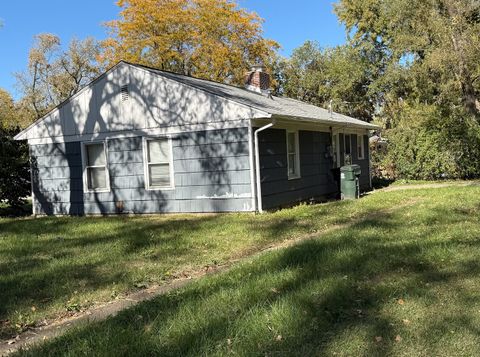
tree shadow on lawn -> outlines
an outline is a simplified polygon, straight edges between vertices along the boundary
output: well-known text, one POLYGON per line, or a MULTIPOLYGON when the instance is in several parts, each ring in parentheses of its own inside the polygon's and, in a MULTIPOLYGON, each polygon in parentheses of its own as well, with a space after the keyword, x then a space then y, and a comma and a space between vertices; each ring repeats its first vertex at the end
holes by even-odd
MULTIPOLYGON (((167 269, 170 276, 177 268, 175 263, 197 264, 199 268, 212 262, 206 260, 202 263, 200 257, 209 246, 197 244, 192 236, 204 231, 208 233, 208 228, 224 224, 228 219, 227 215, 200 215, 124 217, 46 217, 0 221, 0 231, 6 238, 0 251, 0 302, 0 320, 11 318, 15 310, 22 315, 38 315, 56 304, 63 303, 75 296, 75 292, 86 293, 111 288, 114 284, 123 283, 135 290, 135 280, 142 276, 141 268, 149 267, 158 271, 157 278, 151 271, 141 283, 148 283, 148 278, 153 278, 158 282, 166 278, 163 274, 167 269), (31 306, 35 306, 36 314, 30 312, 31 306), (157 269, 152 267, 158 263, 163 266, 157 269)), ((283 220, 279 220, 279 225, 271 229, 276 231, 280 226, 284 232, 295 229, 295 224, 289 220, 287 226, 283 220)), ((247 224, 257 219, 252 215, 244 215, 240 218, 247 224)), ((265 237, 265 241, 274 241, 279 239, 278 232, 265 237)), ((4 331, 0 330, 0 335, 9 336, 12 332, 10 328, 4 331)), ((222 244, 221 239, 211 244, 222 244)), ((234 236, 225 239, 242 239, 234 236)), ((33 322, 27 316, 28 323, 33 322)))
MULTIPOLYGON (((144 257, 145 249, 155 246, 157 251, 168 256, 173 262, 180 257, 195 254, 199 248, 189 244, 189 236, 211 220, 215 220, 215 216, 206 216, 188 217, 188 225, 184 225, 186 220, 173 218, 156 220, 150 217, 144 219, 135 217, 43 218, 0 221, 0 232, 5 235, 0 245, 0 320, 12 318, 12 314, 28 315, 38 315, 41 311, 60 303, 65 303, 78 293, 87 293, 110 288, 116 284, 124 284, 135 290, 134 281, 141 274, 140 267, 127 266, 134 261, 141 260, 146 267, 155 263, 144 257), (35 305, 36 314, 29 311, 35 305), (108 223, 108 230, 101 224, 108 223), (84 226, 91 226, 84 231, 84 226)), ((11 329, 3 330, 0 324, 0 335, 11 334, 11 329)), ((164 277, 159 274, 158 281, 164 277)))
MULTIPOLYGON (((458 325, 472 334, 478 333, 473 317, 453 309, 445 314, 437 308, 439 301, 438 291, 457 294, 454 304, 460 307, 480 303, 480 298, 461 291, 457 282, 477 278, 480 268, 473 259, 460 261, 447 268, 428 259, 428 253, 448 245, 455 246, 457 242, 426 239, 421 242, 406 236, 401 247, 398 243, 400 236, 388 237, 377 235, 375 228, 398 230, 401 224, 391 213, 382 216, 363 220, 342 231, 329 233, 319 238, 251 260, 227 273, 203 279, 191 286, 157 298, 121 313, 116 317, 75 330, 45 345, 42 350, 35 349, 25 352, 26 355, 98 354, 103 355, 154 355, 173 356, 224 355, 233 352, 239 355, 369 355, 401 354, 402 349, 417 349, 430 354, 454 353, 458 347, 454 342, 446 348, 435 344, 439 337, 450 334, 448 327, 458 325), (440 316, 442 321, 425 321, 412 333, 402 322, 402 318, 414 319, 415 306, 422 306, 429 312, 440 316), (395 340, 397 335, 405 336, 403 342, 395 340)), ((467 249, 480 249, 478 243, 467 249)), ((461 222, 462 217, 458 215, 453 220, 461 222)), ((427 237, 429 227, 424 227, 427 237)))

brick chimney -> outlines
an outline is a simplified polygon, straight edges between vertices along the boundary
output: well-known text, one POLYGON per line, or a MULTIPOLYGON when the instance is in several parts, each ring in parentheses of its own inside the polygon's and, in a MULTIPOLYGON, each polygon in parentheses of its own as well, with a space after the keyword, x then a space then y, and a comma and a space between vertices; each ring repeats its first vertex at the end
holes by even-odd
POLYGON ((251 71, 247 72, 245 79, 245 88, 252 91, 268 95, 270 94, 270 75, 266 71, 266 67, 262 65, 255 65, 251 67, 251 71))

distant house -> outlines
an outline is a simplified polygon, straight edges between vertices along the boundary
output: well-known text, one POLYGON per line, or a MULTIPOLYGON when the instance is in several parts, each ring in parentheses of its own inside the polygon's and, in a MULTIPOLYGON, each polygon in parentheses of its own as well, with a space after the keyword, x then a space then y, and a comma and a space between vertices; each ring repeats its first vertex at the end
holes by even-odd
POLYGON ((377 127, 368 123, 295 100, 269 95, 269 75, 260 67, 253 68, 246 78, 246 89, 162 71, 122 61, 16 136, 16 140, 28 140, 32 162, 32 181, 34 214, 69 214, 73 215, 123 213, 256 211, 334 195, 338 192, 338 168, 348 158, 362 167, 361 186, 364 191, 370 188, 368 131, 377 127))
POLYGON ((381 134, 375 134, 371 136, 370 135, 369 141, 370 149, 380 153, 386 153, 388 148, 388 141, 387 139, 382 137, 381 134))

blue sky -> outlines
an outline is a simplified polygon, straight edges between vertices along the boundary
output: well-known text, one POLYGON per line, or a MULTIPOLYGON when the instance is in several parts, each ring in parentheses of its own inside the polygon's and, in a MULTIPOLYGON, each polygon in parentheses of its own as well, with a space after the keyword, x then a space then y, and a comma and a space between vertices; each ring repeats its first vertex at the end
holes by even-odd
MULTIPOLYGON (((90 36, 100 39, 106 38, 105 30, 102 26, 103 22, 116 18, 119 9, 115 4, 115 0, 84 0, 80 1, 44 0, 40 1, 34 0, 7 0, 0 2, 0 16, 3 26, 0 30, 0 47, 3 53, 0 57, 0 87, 7 89, 16 97, 14 85, 15 80, 12 73, 23 70, 27 62, 28 51, 32 44, 34 35, 43 32, 53 33, 59 36, 65 45, 72 37, 83 38, 90 36)), ((288 56, 292 50, 307 40, 316 40, 323 46, 329 46, 343 43, 345 39, 345 31, 338 22, 333 12, 332 0, 238 0, 239 6, 256 12, 265 19, 264 27, 265 37, 274 39, 282 45, 282 54, 288 56)))

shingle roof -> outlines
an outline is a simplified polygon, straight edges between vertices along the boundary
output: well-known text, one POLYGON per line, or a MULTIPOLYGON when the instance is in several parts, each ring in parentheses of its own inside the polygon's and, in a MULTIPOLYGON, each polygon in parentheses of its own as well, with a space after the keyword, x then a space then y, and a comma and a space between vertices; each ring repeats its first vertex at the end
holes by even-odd
POLYGON ((244 88, 192 77, 159 70, 141 65, 129 63, 131 65, 179 82, 231 100, 266 112, 274 116, 278 116, 301 120, 304 119, 317 120, 323 123, 327 122, 332 124, 352 126, 375 130, 378 126, 348 116, 333 112, 332 114, 328 110, 304 102, 284 97, 272 96, 268 96, 248 90, 244 88))

